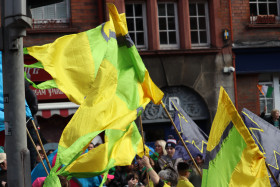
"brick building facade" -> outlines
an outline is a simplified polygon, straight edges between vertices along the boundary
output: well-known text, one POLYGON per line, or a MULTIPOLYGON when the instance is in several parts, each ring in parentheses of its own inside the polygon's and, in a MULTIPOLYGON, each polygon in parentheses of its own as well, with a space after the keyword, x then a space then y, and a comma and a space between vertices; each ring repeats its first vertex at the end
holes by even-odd
POLYGON ((249 0, 239 0, 231 2, 232 16, 233 48, 237 73, 238 111, 241 111, 244 107, 259 115, 264 110, 264 106, 267 106, 267 114, 269 115, 271 109, 276 108, 280 109, 279 96, 279 76, 280 64, 279 60, 280 54, 280 45, 279 38, 280 40, 279 7, 279 1, 265 1, 265 2, 249 0), (267 98, 261 95, 257 87, 258 83, 260 85, 270 86, 274 88, 273 94, 267 98))

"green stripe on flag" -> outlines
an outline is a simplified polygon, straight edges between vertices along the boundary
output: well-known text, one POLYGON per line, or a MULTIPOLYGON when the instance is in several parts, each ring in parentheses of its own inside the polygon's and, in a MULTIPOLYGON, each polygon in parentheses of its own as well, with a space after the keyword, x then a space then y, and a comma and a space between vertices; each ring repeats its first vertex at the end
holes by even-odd
POLYGON ((225 184, 229 184, 231 179, 232 174, 235 168, 240 161, 242 156, 243 151, 246 147, 247 146, 244 140, 235 127, 236 126, 233 126, 229 133, 229 135, 224 139, 221 147, 214 160, 210 161, 208 168, 209 169, 203 169, 203 175, 207 176, 208 177, 203 177, 202 186, 222 186, 225 184), (208 181, 207 179, 212 179, 208 181))
POLYGON ((269 86, 267 90, 266 97, 271 97, 273 91, 273 87, 271 87, 269 86))

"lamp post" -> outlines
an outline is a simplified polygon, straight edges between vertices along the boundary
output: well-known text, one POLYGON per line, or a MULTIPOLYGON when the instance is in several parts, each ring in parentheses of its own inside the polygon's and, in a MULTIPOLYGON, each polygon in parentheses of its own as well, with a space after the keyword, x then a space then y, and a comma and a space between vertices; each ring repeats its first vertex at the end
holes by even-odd
POLYGON ((29 151, 27 148, 26 122, 25 107, 24 70, 23 63, 23 38, 26 34, 26 28, 31 26, 31 18, 26 16, 26 0, 1 0, 1 6, 2 10, 1 13, 3 53, 3 87, 5 127, 5 147, 7 156, 8 172, 7 178, 9 186, 24 186, 28 187, 31 186, 31 181, 30 158, 29 151))

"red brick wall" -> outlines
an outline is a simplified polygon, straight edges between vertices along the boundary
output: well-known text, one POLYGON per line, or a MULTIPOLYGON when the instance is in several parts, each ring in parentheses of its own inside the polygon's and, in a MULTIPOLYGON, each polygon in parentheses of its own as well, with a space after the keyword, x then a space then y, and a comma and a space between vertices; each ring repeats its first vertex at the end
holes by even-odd
POLYGON ((231 1, 232 3, 232 11, 233 23, 234 41, 244 41, 275 40, 279 40, 280 38, 280 29, 278 28, 250 28, 248 27, 250 23, 250 13, 249 0, 234 0, 236 1, 231 1))
POLYGON ((88 30, 97 26, 104 21, 104 7, 105 5, 103 0, 71 0, 70 7, 70 22, 68 28, 57 28, 39 29, 34 30, 34 29, 27 31, 27 35, 24 39, 24 46, 27 47, 27 46, 40 45, 53 42, 56 39, 61 36, 68 34, 76 33, 88 30))
POLYGON ((260 112, 259 93, 257 86, 258 82, 258 75, 256 74, 251 74, 247 75, 237 75, 237 87, 238 107, 238 111, 241 112, 243 108, 246 108, 254 113, 259 115, 260 112))
POLYGON ((80 31, 83 31, 88 30, 98 25, 99 25, 99 23, 98 12, 103 10, 98 10, 98 0, 71 0, 71 12, 72 22, 72 26, 75 27, 79 28, 80 31))

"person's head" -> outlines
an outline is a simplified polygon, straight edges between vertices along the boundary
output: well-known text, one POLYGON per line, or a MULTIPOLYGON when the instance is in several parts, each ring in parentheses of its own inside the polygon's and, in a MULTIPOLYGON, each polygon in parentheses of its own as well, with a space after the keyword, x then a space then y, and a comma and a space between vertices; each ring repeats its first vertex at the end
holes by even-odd
POLYGON ((138 183, 139 179, 139 175, 135 172, 129 172, 126 177, 126 181, 128 181, 132 179, 132 180, 136 180, 138 183))
POLYGON ((168 136, 168 141, 167 139, 165 149, 166 151, 168 156, 172 158, 175 152, 175 147, 177 143, 176 139, 173 139, 175 138, 171 135, 168 136))
POLYGON ((177 184, 177 180, 178 176, 176 172, 174 170, 168 169, 163 169, 165 170, 161 170, 158 174, 161 180, 162 180, 169 185, 171 185, 173 187, 173 186, 175 187, 177 184))
POLYGON ((36 162, 40 163, 38 162, 41 162, 40 156, 41 157, 43 161, 44 157, 44 153, 40 145, 36 145, 36 148, 39 153, 39 156, 37 153, 36 162))
POLYGON ((155 152, 156 152, 161 156, 162 155, 166 155, 167 153, 165 149, 166 143, 164 140, 157 140, 155 143, 155 152))
POLYGON ((190 169, 190 165, 188 163, 184 162, 179 162, 177 166, 177 169, 180 176, 183 176, 188 178, 189 177, 190 173, 192 170, 190 169))
POLYGON ((94 144, 92 143, 90 143, 88 147, 88 151, 92 150, 94 148, 94 144))
POLYGON ((199 155, 195 157, 195 160, 198 165, 203 164, 204 161, 202 155, 199 155))
POLYGON ((275 109, 274 108, 271 112, 271 115, 274 120, 278 120, 279 118, 279 110, 275 109))
POLYGON ((0 153, 0 166, 1 170, 7 170, 7 164, 6 157, 6 153, 0 153))

